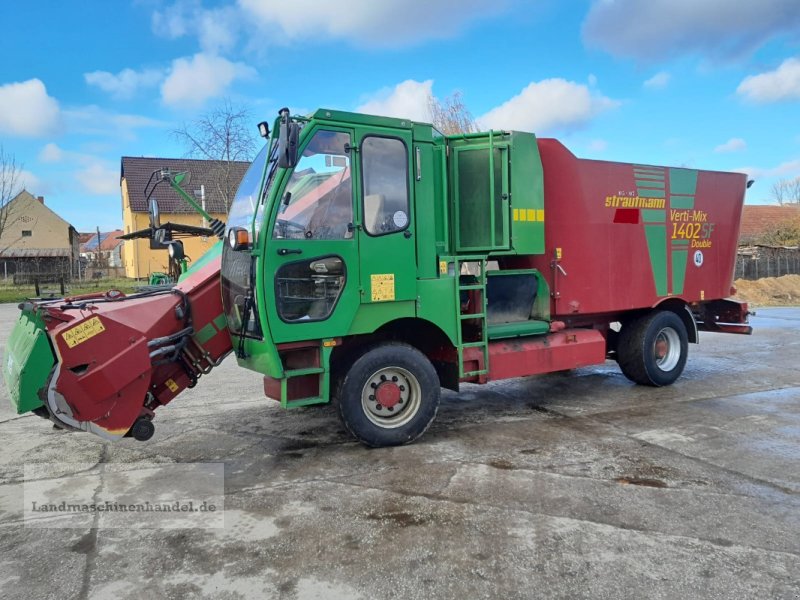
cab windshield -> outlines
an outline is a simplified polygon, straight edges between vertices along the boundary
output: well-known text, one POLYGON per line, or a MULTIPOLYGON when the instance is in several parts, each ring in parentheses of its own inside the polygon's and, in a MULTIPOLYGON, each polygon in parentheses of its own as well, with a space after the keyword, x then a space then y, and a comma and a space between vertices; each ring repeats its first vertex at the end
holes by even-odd
POLYGON ((230 209, 227 221, 228 228, 239 227, 249 229, 252 223, 259 204, 259 190, 267 156, 268 146, 265 146, 259 153, 248 169, 240 184, 230 209))
MULTIPOLYGON (((225 242, 222 250, 221 273, 222 300, 230 332, 245 337, 253 337, 260 338, 262 334, 258 318, 252 274, 252 254, 247 250, 234 250, 225 242)), ((229 212, 227 228, 241 227, 249 230, 257 212, 261 214, 265 194, 259 195, 260 187, 266 164, 269 146, 265 146, 252 163, 241 182, 229 212)), ((273 151, 270 161, 271 167, 267 176, 268 181, 273 177, 277 153, 273 151)))

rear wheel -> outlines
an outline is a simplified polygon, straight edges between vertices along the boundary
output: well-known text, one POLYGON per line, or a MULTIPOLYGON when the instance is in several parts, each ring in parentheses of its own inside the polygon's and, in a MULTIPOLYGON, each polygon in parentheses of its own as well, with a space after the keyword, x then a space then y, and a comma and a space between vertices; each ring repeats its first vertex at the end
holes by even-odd
POLYGON ((432 422, 438 409, 440 394, 440 385, 437 374, 429 360, 419 351, 408 345, 396 343, 386 343, 370 349, 357 359, 342 380, 337 399, 338 411, 347 430, 362 443, 374 447, 394 446, 409 443, 423 434, 432 422))
POLYGON ((688 335, 683 321, 674 313, 667 311, 657 311, 625 324, 620 333, 617 348, 617 360, 624 375, 638 384, 656 386, 671 385, 683 373, 688 353, 688 335))

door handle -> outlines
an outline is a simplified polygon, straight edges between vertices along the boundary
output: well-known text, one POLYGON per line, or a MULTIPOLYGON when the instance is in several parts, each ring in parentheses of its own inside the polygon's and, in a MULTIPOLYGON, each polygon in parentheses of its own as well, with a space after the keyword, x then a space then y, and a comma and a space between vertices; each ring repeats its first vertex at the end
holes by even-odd
POLYGON ((293 249, 281 248, 277 250, 277 254, 281 256, 284 256, 290 254, 302 254, 302 250, 300 249, 295 248, 293 249))

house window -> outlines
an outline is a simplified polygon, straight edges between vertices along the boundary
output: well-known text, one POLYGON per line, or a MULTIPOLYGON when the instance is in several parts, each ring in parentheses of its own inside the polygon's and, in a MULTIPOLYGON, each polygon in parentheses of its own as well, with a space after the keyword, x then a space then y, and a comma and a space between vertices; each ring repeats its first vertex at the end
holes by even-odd
POLYGON ((32 230, 22 230, 22 237, 28 237, 32 236, 32 230))

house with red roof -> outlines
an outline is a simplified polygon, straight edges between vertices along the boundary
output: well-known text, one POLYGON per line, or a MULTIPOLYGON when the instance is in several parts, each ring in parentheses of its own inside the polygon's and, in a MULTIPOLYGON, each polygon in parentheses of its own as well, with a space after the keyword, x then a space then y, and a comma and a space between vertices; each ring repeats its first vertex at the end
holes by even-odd
POLYGON ((80 253, 81 257, 89 262, 99 266, 110 267, 123 267, 123 240, 117 238, 123 234, 123 230, 118 229, 113 231, 88 234, 80 234, 81 238, 80 253))
POLYGON ((782 223, 800 220, 800 204, 780 205, 744 205, 739 234, 739 245, 751 245, 758 242, 759 238, 782 223))

